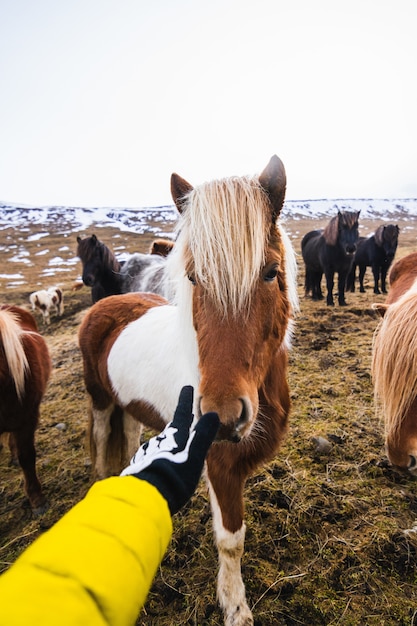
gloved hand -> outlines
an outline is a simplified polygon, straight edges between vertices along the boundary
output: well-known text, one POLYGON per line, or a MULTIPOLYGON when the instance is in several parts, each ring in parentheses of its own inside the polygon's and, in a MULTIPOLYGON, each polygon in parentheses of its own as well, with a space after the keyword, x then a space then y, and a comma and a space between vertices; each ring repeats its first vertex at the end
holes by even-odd
POLYGON ((154 485, 167 501, 172 516, 192 497, 201 475, 206 455, 219 427, 219 416, 215 413, 208 413, 202 416, 193 430, 189 431, 193 420, 192 408, 193 404, 193 387, 187 386, 181 390, 177 407, 173 419, 160 434, 152 438, 140 447, 132 459, 130 464, 120 475, 133 475, 154 485))

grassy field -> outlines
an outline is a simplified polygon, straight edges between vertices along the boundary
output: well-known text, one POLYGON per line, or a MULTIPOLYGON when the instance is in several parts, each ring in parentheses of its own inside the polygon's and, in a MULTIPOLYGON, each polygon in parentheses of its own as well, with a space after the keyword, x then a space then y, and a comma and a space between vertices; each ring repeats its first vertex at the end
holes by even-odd
MULTIPOLYGON (((290 433, 275 460, 248 481, 246 492, 247 539, 242 571, 257 626, 335 625, 410 626, 417 623, 417 484, 409 476, 395 472, 388 464, 384 449, 383 424, 375 413, 370 368, 372 337, 379 320, 370 307, 374 301, 384 302, 385 296, 374 296, 370 270, 366 274, 367 293, 347 294, 348 307, 330 307, 303 297, 303 262, 299 256, 299 289, 301 310, 297 320, 289 372, 292 402, 290 433), (322 436, 331 444, 324 451, 317 443, 322 436)), ((37 233, 10 228, 0 233, 3 266, 25 275, 24 284, 15 285, 3 277, 0 281, 1 301, 28 306, 28 294, 42 285, 60 283, 65 293, 65 315, 45 329, 38 320, 53 357, 53 373, 42 407, 37 442, 39 476, 50 504, 48 512, 34 520, 24 495, 21 469, 10 466, 7 448, 0 451, 0 571, 7 569, 24 549, 84 495, 92 482, 90 461, 85 444, 87 404, 77 340, 78 325, 90 303, 89 289, 71 290, 81 270, 80 264, 75 263, 53 279, 41 276, 51 257, 75 257, 76 239, 77 231, 64 239, 58 232, 40 240, 32 237, 37 233), (25 263, 10 260, 23 245, 28 252, 25 263)), ((174 520, 174 537, 137 623, 141 626, 205 625, 222 626, 222 617, 215 598, 216 555, 211 528, 211 514, 203 482, 190 503, 174 520)), ((108 229, 95 230, 104 243, 134 252, 148 249, 150 235, 140 236, 108 229)), ((397 259, 416 249, 417 222, 397 222, 401 229, 397 259)), ((326 222, 289 220, 285 225, 299 254, 302 234, 326 222)), ((381 222, 362 222, 361 234, 371 233, 381 222)))

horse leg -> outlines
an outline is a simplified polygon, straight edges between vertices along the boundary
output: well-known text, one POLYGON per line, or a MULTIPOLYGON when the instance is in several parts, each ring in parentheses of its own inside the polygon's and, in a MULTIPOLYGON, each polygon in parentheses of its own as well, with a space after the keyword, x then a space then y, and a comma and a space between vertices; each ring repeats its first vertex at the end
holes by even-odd
POLYGON ((124 410, 123 417, 123 431, 126 443, 125 447, 126 451, 126 460, 123 462, 124 466, 128 464, 136 452, 139 446, 143 427, 141 423, 137 420, 130 414, 124 410))
POLYGON ((353 263, 351 270, 348 275, 347 278, 346 287, 346 291, 348 291, 354 293, 355 291, 356 268, 356 267, 355 263, 354 265, 353 263))
POLYGON ((386 279, 388 267, 382 266, 381 269, 381 289, 382 293, 386 294, 387 293, 386 284, 386 279))
POLYGON ((107 447, 111 431, 111 418, 114 407, 111 403, 107 408, 102 410, 98 409, 93 406, 91 409, 92 435, 92 442, 95 448, 95 472, 98 479, 102 479, 109 476, 109 472, 106 459, 107 453, 107 447))
POLYGON ((36 471, 36 455, 34 437, 35 428, 33 421, 30 421, 27 427, 14 432, 10 434, 9 442, 11 450, 16 450, 19 463, 23 471, 25 484, 25 491, 34 514, 39 515, 46 511, 47 505, 36 471))
POLYGON ((363 293, 365 293, 364 282, 364 278, 366 271, 366 266, 360 266, 359 273, 360 292, 363 293))
POLYGON ((345 271, 339 271, 338 276, 338 302, 340 306, 346 306, 345 294, 345 290, 347 274, 345 271))
POLYGON ((224 614, 224 626, 253 626, 252 614, 247 603, 244 585, 241 572, 241 558, 243 554, 245 533, 246 528, 243 519, 243 489, 245 481, 238 471, 228 471, 226 481, 224 467, 213 466, 208 459, 208 483, 213 519, 213 527, 215 540, 218 552, 219 568, 217 583, 217 590, 218 600, 224 614))
POLYGON ((334 306, 333 292, 334 282, 334 272, 332 271, 326 271, 325 274, 326 279, 327 295, 327 305, 330 306, 334 306))
POLYGON ((8 445, 10 453, 10 461, 9 465, 12 466, 19 466, 18 454, 17 447, 15 439, 12 435, 12 433, 4 433, 3 437, 6 444, 8 445))
POLYGON ((318 272, 311 272, 312 300, 317 301, 318 301, 324 298, 323 297, 321 289, 321 281, 322 275, 318 272))
POLYGON ((321 287, 322 276, 323 276, 322 272, 317 272, 315 276, 316 284, 317 300, 321 300, 323 299, 323 295, 321 287))
POLYGON ((379 289, 378 282, 379 284, 379 274, 380 274, 378 265, 374 264, 372 267, 372 269, 374 280, 374 294, 379 294, 381 293, 379 289))

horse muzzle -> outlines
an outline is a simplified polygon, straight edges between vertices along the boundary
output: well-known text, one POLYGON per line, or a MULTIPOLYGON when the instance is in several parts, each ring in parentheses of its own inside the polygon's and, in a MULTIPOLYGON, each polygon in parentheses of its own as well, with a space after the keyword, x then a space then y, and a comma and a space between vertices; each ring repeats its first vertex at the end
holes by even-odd
POLYGON ((94 276, 90 275, 83 275, 82 278, 83 283, 88 287, 93 287, 95 283, 95 281, 94 276))
POLYGON ((354 245, 350 246, 346 246, 345 251, 346 255, 350 257, 354 255, 356 252, 356 246, 352 246, 354 245))
POLYGON ((220 421, 220 426, 216 437, 216 441, 228 441, 234 443, 238 443, 250 433, 253 423, 253 416, 257 414, 255 413, 251 403, 248 398, 240 398, 224 403, 209 401, 207 397, 201 396, 199 399, 199 411, 200 415, 210 412, 215 412, 219 415, 220 421))

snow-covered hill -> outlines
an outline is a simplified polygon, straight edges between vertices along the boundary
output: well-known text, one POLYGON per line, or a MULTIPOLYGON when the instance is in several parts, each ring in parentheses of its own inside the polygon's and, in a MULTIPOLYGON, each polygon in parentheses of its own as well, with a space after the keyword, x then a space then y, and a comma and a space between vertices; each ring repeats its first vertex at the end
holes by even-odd
MULTIPOLYGON (((0 202, 0 230, 11 226, 15 226, 21 229, 23 225, 39 224, 46 228, 51 227, 62 232, 86 229, 92 225, 96 227, 113 227, 139 233, 149 229, 149 223, 153 224, 156 232, 158 223, 175 223, 178 216, 174 206, 145 207, 133 208, 118 208, 106 207, 90 208, 57 206, 37 207, 0 202)), ((332 199, 287 201, 284 206, 283 216, 289 219, 300 220, 304 218, 324 218, 333 216, 337 210, 361 210, 361 219, 379 219, 383 221, 404 220, 417 218, 417 198, 411 199, 332 199)))

